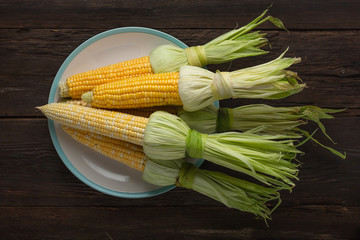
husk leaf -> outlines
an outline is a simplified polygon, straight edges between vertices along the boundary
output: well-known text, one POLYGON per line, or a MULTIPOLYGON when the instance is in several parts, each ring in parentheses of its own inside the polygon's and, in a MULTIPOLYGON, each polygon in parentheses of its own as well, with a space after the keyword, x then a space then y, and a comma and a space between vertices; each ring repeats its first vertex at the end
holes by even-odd
MULTIPOLYGON (((283 58, 286 51, 276 59, 267 63, 248 68, 238 70, 233 72, 229 72, 228 75, 232 82, 232 89, 234 93, 234 98, 251 98, 274 99, 281 99, 296 93, 302 91, 306 84, 299 84, 297 80, 300 80, 296 73, 284 69, 289 68, 292 64, 300 62, 300 58, 283 58)), ((215 75, 214 73, 202 68, 191 66, 180 67, 179 89, 179 93, 183 103, 183 108, 187 111, 195 111, 206 107, 216 100, 222 100, 220 99, 215 99, 212 90, 211 84, 215 75)))
POLYGON ((177 114, 180 118, 184 120, 190 128, 194 129, 202 133, 204 133, 208 134, 216 132, 216 124, 217 120, 218 108, 211 104, 209 106, 199 110, 192 112, 185 111, 183 108, 179 108, 177 114))
MULTIPOLYGON (((231 109, 227 108, 223 108, 224 110, 232 112, 232 123, 231 128, 224 130, 228 131, 234 130, 239 131, 247 131, 262 126, 260 134, 275 134, 296 135, 300 134, 308 138, 309 133, 300 129, 301 126, 307 124, 309 120, 316 123, 326 137, 332 140, 326 132, 325 126, 321 123, 321 119, 330 119, 334 117, 329 113, 337 113, 343 111, 343 109, 338 110, 322 108, 315 106, 276 107, 263 104, 252 104, 231 109)), ((218 132, 217 123, 219 109, 212 104, 212 105, 197 111, 192 112, 188 112, 184 110, 178 110, 178 116, 184 120, 188 124, 190 128, 194 129, 200 132, 209 134, 211 133, 218 132)), ((338 156, 345 159, 345 155, 331 148, 326 146, 314 138, 312 136, 311 140, 338 156)))
MULTIPOLYGON (((191 189, 222 203, 228 207, 237 209, 241 211, 248 212, 264 219, 271 219, 270 214, 281 202, 278 190, 281 189, 263 187, 257 184, 232 177, 222 173, 198 169, 195 175, 193 184, 191 189), (268 209, 266 203, 273 200, 277 200, 278 203, 273 210, 268 209)), ((179 176, 179 170, 182 166, 183 160, 164 161, 158 160, 148 160, 148 161, 143 174, 143 179, 152 184, 160 186, 175 185, 179 176)))
MULTIPOLYGON (((279 28, 286 29, 280 19, 275 18, 271 16, 264 17, 268 10, 265 10, 261 15, 248 24, 238 29, 235 29, 224 34, 216 38, 202 46, 204 50, 208 64, 215 64, 227 62, 239 58, 260 55, 268 52, 260 48, 267 44, 268 40, 264 37, 265 35, 258 32, 249 32, 251 31, 264 22, 269 21, 279 28)), ((168 72, 173 72, 178 71, 181 66, 189 65, 184 49, 173 45, 162 45, 154 49, 150 54, 150 60, 152 68, 155 73, 168 72)))

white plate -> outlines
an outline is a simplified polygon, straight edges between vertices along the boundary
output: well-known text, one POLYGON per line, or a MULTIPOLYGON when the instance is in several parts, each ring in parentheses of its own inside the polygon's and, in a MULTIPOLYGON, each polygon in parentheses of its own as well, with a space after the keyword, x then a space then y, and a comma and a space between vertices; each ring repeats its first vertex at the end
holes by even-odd
MULTIPOLYGON (((49 119, 49 127, 52 140, 57 151, 60 157, 64 163, 73 174, 90 187, 102 192, 113 196, 129 198, 140 198, 154 196, 170 190, 175 186, 160 187, 149 184, 142 180, 142 174, 139 172, 125 165, 104 156, 90 149, 75 141, 60 128, 58 124, 49 119)), ((59 82, 63 82, 71 75, 111 64, 144 56, 148 56, 151 51, 157 46, 165 44, 171 44, 179 46, 183 48, 188 47, 177 39, 165 33, 152 29, 136 27, 127 27, 110 30, 99 34, 82 43, 79 47, 74 50, 64 62, 58 72, 52 85, 49 97, 49 103, 57 102, 59 98, 58 87, 59 82)), ((204 161, 199 159, 194 161, 199 166, 204 161)))

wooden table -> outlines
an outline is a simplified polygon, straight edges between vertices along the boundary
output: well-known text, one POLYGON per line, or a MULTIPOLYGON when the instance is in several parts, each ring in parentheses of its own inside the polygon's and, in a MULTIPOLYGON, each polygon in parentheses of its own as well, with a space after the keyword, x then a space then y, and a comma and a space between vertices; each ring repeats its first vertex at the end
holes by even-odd
MULTIPOLYGON (((360 239, 360 233, 360 72, 360 19, 359 14, 360 2, 355 0, 333 1, 274 1, 270 14, 282 19, 290 32, 280 31, 268 23, 259 27, 266 32, 272 47, 268 55, 234 61, 231 66, 227 64, 209 67, 212 71, 217 68, 233 70, 265 62, 276 57, 289 45, 288 56, 298 56, 304 60, 293 68, 309 86, 303 92, 280 101, 227 100, 220 102, 222 106, 238 106, 244 104, 265 102, 275 106, 314 105, 332 108, 348 108, 334 119, 323 121, 330 136, 339 143, 334 148, 347 153, 347 160, 342 160, 320 147, 307 144, 302 149, 307 154, 298 158, 303 163, 297 184, 292 193, 282 192, 283 204, 274 212, 268 228, 262 220, 256 220, 252 215, 228 208, 206 197, 189 190, 177 189, 155 197, 142 199, 125 199, 113 197, 97 192, 80 181, 66 168, 54 149, 49 133, 47 119, 33 107, 47 103, 49 90, 55 75, 64 60, 81 43, 94 35, 109 29, 128 26, 138 26, 154 28, 172 35, 189 45, 202 44, 235 27, 245 25, 270 5, 268 1, 80 1, 8 1, 2 0, 0 4, 0 130, 0 239, 360 239)), ((319 140, 332 146, 321 134, 316 134, 319 140)), ((205 163, 202 168, 216 170, 216 166, 205 163)))

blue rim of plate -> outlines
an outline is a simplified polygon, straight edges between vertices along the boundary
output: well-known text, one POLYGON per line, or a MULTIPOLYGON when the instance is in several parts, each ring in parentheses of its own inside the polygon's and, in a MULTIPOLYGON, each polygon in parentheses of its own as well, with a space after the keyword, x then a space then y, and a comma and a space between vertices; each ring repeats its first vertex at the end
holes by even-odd
MULTIPOLYGON (((82 51, 87 47, 99 40, 116 34, 125 33, 144 33, 154 35, 165 39, 183 48, 189 47, 184 43, 176 38, 170 35, 160 31, 148 28, 140 27, 124 27, 109 30, 98 34, 92 37, 84 42, 73 51, 66 59, 58 71, 52 84, 49 96, 48 103, 53 103, 55 99, 56 90, 60 80, 65 70, 74 58, 82 51)), ((90 180, 77 170, 69 160, 63 151, 60 145, 55 129, 54 123, 52 120, 48 120, 49 129, 52 141, 58 154, 63 162, 70 171, 80 180, 87 185, 94 189, 111 196, 126 198, 143 198, 155 196, 166 192, 171 190, 175 188, 175 185, 166 186, 158 189, 146 192, 131 193, 129 192, 122 192, 110 189, 100 185, 90 180)), ((198 159, 195 164, 198 167, 203 163, 204 159, 198 159)))

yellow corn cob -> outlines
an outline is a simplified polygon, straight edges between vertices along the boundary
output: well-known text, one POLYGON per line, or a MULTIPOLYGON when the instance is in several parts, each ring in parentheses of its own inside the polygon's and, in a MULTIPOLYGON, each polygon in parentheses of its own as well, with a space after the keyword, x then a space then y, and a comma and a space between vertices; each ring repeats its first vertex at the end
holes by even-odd
POLYGON ((106 136, 129 142, 139 145, 143 145, 144 132, 149 118, 140 117, 114 111, 110 111, 81 106, 76 104, 56 103, 51 103, 39 108, 43 113, 47 117, 62 124, 79 129, 94 132, 106 136))
POLYGON ((83 94, 83 99, 87 102, 91 102, 92 106, 100 108, 116 108, 120 109, 139 108, 157 106, 163 106, 168 105, 181 106, 183 105, 179 94, 178 88, 179 72, 173 72, 171 73, 149 74, 114 82, 109 83, 97 86, 90 92, 83 94))
POLYGON ((301 58, 291 58, 283 57, 287 50, 277 58, 269 62, 252 67, 230 72, 224 72, 216 71, 215 73, 199 67, 189 66, 184 66, 180 68, 179 72, 149 74, 113 82, 97 86, 91 91, 83 94, 82 99, 87 102, 98 108, 121 109, 136 108, 168 105, 183 106, 184 110, 189 111, 196 111, 208 106, 214 101, 232 98, 252 98, 275 99, 281 99, 299 92, 303 90, 306 84, 299 84, 300 79, 296 73, 285 69, 292 65, 300 62, 301 58))
POLYGON ((142 147, 137 145, 97 134, 78 129, 63 125, 61 125, 62 129, 77 141, 106 156, 110 158, 118 161, 125 164, 130 167, 139 171, 143 172, 146 164, 147 159, 143 151, 142 147))
POLYGON ((81 95, 86 92, 92 90, 94 86, 105 83, 121 80, 127 78, 141 75, 153 72, 151 66, 148 55, 147 57, 142 57, 102 67, 89 71, 73 75, 66 80, 66 82, 60 83, 60 96, 62 97, 81 98, 81 95))

